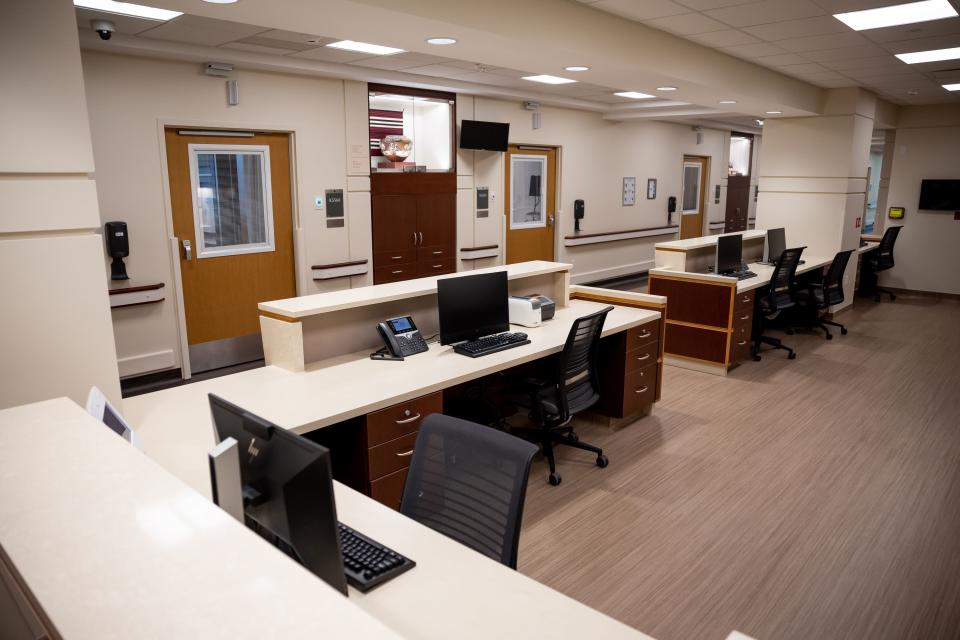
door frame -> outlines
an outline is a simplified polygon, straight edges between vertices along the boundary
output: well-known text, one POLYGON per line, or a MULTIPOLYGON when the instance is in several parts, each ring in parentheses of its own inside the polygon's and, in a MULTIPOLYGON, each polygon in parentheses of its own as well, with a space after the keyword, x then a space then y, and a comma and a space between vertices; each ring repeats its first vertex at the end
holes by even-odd
MULTIPOLYGON (((555 201, 556 205, 553 248, 555 262, 559 259, 562 240, 559 230, 563 213, 562 208, 561 176, 563 161, 563 146, 540 143, 511 142, 507 146, 530 147, 539 150, 554 150, 556 154, 556 178, 554 188, 555 201)), ((501 196, 500 224, 500 244, 501 250, 499 258, 499 265, 506 265, 507 245, 506 237, 509 223, 508 217, 510 204, 501 196)), ((499 186, 505 186, 508 168, 509 168, 505 153, 501 157, 499 181, 499 186)))
POLYGON ((695 158, 703 161, 705 169, 701 172, 700 197, 702 204, 700 235, 695 237, 702 237, 708 234, 704 231, 709 228, 708 204, 708 186, 712 168, 712 156, 700 155, 689 153, 682 153, 681 158, 681 185, 680 206, 677 208, 680 214, 679 223, 678 236, 682 236, 682 225, 683 219, 682 196, 684 164, 687 158, 695 158))
POLYGON ((173 211, 169 177, 165 130, 169 128, 175 128, 220 131, 247 131, 284 134, 289 138, 289 155, 291 188, 291 224, 293 236, 293 254, 296 292, 298 296, 303 290, 302 276, 298 260, 299 256, 304 255, 302 244, 304 240, 301 230, 297 168, 296 129, 291 126, 265 126, 261 124, 175 118, 158 118, 156 122, 164 213, 163 218, 167 241, 168 272, 174 291, 173 304, 177 322, 177 338, 179 346, 181 378, 188 381, 192 376, 189 354, 182 280, 180 268, 180 245, 174 233, 173 211))

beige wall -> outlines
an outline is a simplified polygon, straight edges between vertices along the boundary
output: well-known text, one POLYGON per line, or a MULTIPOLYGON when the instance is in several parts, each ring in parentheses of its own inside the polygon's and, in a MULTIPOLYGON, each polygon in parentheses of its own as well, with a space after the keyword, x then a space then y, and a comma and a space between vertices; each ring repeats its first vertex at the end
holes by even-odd
MULTIPOLYGON (((102 220, 124 219, 130 224, 131 254, 126 263, 133 280, 166 283, 167 298, 163 303, 114 310, 114 323, 122 376, 181 365, 177 313, 162 140, 162 124, 283 130, 294 133, 295 219, 299 291, 303 294, 371 283, 370 275, 323 283, 312 281, 310 265, 371 257, 369 176, 366 140, 366 89, 363 83, 253 71, 234 71, 239 84, 240 106, 227 107, 224 80, 204 75, 198 64, 87 52, 83 54, 102 220), (324 214, 313 210, 313 198, 329 188, 347 188, 347 228, 326 230, 324 214)), ((511 142, 560 146, 560 187, 557 259, 574 263, 574 280, 584 281, 636 272, 652 265, 654 243, 670 237, 648 238, 566 249, 561 236, 573 233, 573 199, 587 201, 583 232, 615 231, 665 225, 667 196, 679 194, 683 153, 712 157, 706 220, 723 220, 728 133, 705 128, 700 146, 691 126, 644 121, 610 122, 595 113, 543 107, 541 130, 532 130, 532 114, 517 103, 460 95, 457 102, 457 118, 505 121, 511 123, 511 142), (623 176, 636 176, 639 194, 636 206, 620 206, 621 182, 623 176), (646 178, 658 178, 658 196, 652 201, 645 198, 646 178), (720 205, 712 202, 716 184, 723 186, 720 205)), ((492 244, 502 245, 503 157, 501 153, 458 151, 458 248, 492 244), (475 218, 474 187, 489 186, 495 195, 489 218, 475 218)), ((460 263, 460 269, 489 266, 499 258, 460 263)))
MULTIPOLYGON (((901 124, 896 131, 886 205, 906 207, 905 218, 901 221, 887 220, 887 224, 901 224, 904 228, 899 235, 895 249, 896 267, 881 275, 881 285, 923 291, 960 294, 960 222, 956 221, 952 212, 918 211, 921 180, 926 179, 960 179, 960 164, 956 158, 960 145, 960 112, 953 108, 953 114, 938 108, 906 108, 901 115, 901 124)), ((885 209, 877 212, 878 219, 887 214, 885 209)))
POLYGON ((97 186, 90 176, 94 168, 73 5, 67 0, 12 0, 4 3, 0 32, 0 109, 0 263, 0 297, 5 303, 0 324, 0 350, 5 371, 0 389, 0 408, 61 396, 83 403, 92 385, 100 387, 119 407, 120 395, 105 276, 102 269, 103 249, 97 205, 97 186))

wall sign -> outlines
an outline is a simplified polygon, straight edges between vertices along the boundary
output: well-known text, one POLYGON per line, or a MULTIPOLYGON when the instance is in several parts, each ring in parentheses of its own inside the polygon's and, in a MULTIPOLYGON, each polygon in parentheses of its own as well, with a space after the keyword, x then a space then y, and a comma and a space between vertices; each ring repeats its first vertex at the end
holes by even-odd
POLYGON ((889 219, 900 219, 904 218, 905 212, 905 207, 889 207, 888 214, 889 219))
POLYGON ((657 179, 651 178, 647 182, 647 199, 655 199, 657 192, 657 179))
POLYGON ((636 199, 636 177, 623 177, 622 188, 622 206, 634 206, 636 199))
POLYGON ((718 204, 720 203, 720 199, 721 189, 720 185, 716 185, 715 188, 714 200, 714 204, 718 204))
POLYGON ((342 189, 325 190, 326 207, 327 211, 326 216, 329 218, 336 218, 344 216, 344 193, 342 189))

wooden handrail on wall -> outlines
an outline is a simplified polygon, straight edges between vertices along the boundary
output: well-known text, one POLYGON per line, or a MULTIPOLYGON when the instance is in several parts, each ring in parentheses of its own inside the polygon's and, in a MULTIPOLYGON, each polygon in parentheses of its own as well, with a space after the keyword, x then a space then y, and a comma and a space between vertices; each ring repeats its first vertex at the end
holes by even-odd
POLYGON ((368 259, 356 260, 336 263, 316 265, 312 265, 313 280, 326 280, 367 274, 368 270, 368 259))
POLYGON ((497 244, 472 247, 461 247, 460 252, 460 260, 474 260, 486 258, 499 257, 499 247, 497 244))
POLYGON ((161 290, 165 287, 165 283, 156 283, 154 284, 132 286, 117 286, 109 288, 108 291, 111 308, 129 307, 162 302, 165 298, 161 290))
POLYGON ((648 237, 677 234, 679 230, 679 225, 664 226, 616 231, 611 231, 592 233, 582 233, 564 236, 564 246, 571 247, 648 237))

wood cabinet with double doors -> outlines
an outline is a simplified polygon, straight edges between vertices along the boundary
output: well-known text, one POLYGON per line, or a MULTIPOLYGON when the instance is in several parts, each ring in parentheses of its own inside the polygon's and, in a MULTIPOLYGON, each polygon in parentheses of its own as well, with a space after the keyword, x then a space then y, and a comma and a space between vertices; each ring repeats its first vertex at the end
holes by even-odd
POLYGON ((452 173, 388 173, 371 175, 374 285, 454 272, 456 271, 456 176, 452 173))

